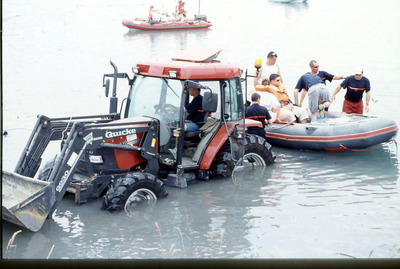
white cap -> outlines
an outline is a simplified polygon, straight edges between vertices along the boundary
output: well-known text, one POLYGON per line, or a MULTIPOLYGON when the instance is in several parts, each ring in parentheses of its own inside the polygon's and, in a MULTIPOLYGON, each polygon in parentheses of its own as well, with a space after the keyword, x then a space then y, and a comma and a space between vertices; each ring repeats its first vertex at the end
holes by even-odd
POLYGON ((363 68, 361 67, 355 67, 354 72, 354 74, 363 74, 363 68))

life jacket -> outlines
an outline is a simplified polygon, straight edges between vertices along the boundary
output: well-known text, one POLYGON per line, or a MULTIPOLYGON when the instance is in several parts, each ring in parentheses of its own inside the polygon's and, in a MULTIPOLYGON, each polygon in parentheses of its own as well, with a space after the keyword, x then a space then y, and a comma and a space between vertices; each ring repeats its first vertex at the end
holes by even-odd
POLYGON ((266 92, 267 92, 271 93, 275 95, 282 106, 286 106, 290 101, 288 94, 287 94, 283 84, 282 85, 281 83, 279 88, 275 86, 271 85, 257 85, 256 88, 257 91, 266 92))

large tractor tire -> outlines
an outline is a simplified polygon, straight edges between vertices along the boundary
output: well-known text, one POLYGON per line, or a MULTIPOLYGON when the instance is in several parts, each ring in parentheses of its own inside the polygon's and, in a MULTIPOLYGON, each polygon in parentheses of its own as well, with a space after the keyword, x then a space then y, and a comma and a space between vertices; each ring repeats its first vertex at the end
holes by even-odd
POLYGON ((221 177, 225 178, 226 177, 230 177, 235 167, 235 165, 231 158, 231 155, 229 145, 227 146, 229 147, 225 147, 220 150, 217 154, 211 166, 210 171, 210 176, 214 178, 221 177))
POLYGON ((103 198, 103 202, 102 209, 112 211, 118 211, 123 210, 128 211, 128 208, 142 202, 154 201, 160 198, 166 197, 168 194, 163 185, 162 181, 151 174, 147 173, 136 172, 134 173, 129 173, 123 177, 118 179, 111 184, 107 192, 103 198))
POLYGON ((273 163, 276 157, 272 151, 271 146, 266 140, 266 139, 260 136, 246 133, 245 136, 245 147, 244 162, 247 162, 253 165, 264 166, 273 163))

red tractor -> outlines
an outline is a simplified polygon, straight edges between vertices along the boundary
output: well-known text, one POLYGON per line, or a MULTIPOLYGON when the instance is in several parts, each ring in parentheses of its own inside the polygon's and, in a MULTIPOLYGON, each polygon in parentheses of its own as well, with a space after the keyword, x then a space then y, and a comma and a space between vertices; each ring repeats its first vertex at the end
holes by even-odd
POLYGON ((66 191, 75 194, 75 203, 80 204, 103 195, 103 210, 121 210, 141 201, 152 200, 167 196, 164 184, 186 189, 188 182, 195 180, 208 180, 213 177, 230 177, 235 166, 247 163, 254 165, 266 165, 273 162, 275 157, 265 138, 245 133, 246 127, 253 126, 261 126, 260 122, 245 119, 245 96, 242 90, 241 70, 236 66, 221 63, 215 59, 220 51, 210 53, 198 53, 196 58, 183 56, 164 63, 154 62, 139 62, 133 69, 134 77, 130 78, 127 73, 118 73, 117 67, 111 62, 114 69, 113 74, 104 74, 103 81, 107 98, 110 91, 110 78, 114 79, 110 101, 110 114, 105 115, 59 118, 51 118, 39 116, 35 127, 13 173, 3 172, 2 215, 4 219, 33 231, 39 230, 45 219, 51 216, 66 191), (205 115, 199 131, 186 133, 184 129, 186 115, 185 106, 192 99, 188 92, 189 87, 199 88, 203 97, 202 107, 205 115), (61 149, 54 159, 49 161, 39 169, 42 155, 50 141, 61 140, 61 149), (118 79, 126 79, 130 87, 129 95, 122 103, 118 114, 118 100, 116 92, 118 79))

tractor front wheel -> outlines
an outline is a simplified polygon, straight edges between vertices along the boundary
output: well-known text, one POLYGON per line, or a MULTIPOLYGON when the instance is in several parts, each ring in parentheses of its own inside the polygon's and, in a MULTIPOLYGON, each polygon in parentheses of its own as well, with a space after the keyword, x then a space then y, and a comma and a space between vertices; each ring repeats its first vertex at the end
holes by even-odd
POLYGON ((260 136, 246 133, 245 136, 245 153, 243 158, 245 163, 249 163, 254 166, 265 166, 268 164, 273 163, 276 157, 272 151, 271 146, 266 140, 266 139, 260 136))
POLYGON ((117 211, 124 210, 128 212, 130 207, 131 208, 141 203, 152 203, 159 198, 167 196, 168 194, 163 185, 162 181, 151 174, 136 172, 127 174, 126 176, 118 179, 111 184, 107 192, 103 198, 103 202, 102 209, 113 211, 117 211))
POLYGON ((211 177, 223 177, 221 178, 230 177, 232 174, 233 170, 235 166, 234 162, 231 157, 230 149, 231 148, 227 147, 222 149, 221 150, 216 156, 211 166, 210 173, 211 177))

